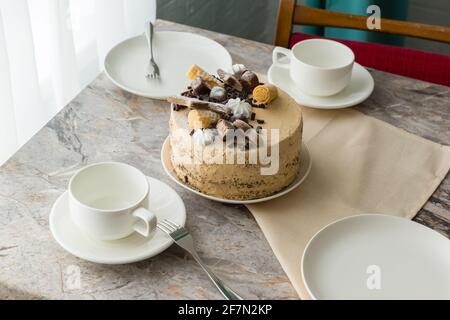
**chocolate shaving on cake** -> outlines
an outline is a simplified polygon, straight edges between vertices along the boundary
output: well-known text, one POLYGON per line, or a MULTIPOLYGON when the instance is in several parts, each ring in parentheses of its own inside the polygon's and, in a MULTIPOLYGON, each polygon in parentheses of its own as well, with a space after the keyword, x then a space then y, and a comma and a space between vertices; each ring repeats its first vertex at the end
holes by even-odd
POLYGON ((252 101, 251 105, 253 106, 251 107, 265 109, 266 107, 266 105, 265 104, 261 104, 254 101, 252 101))
POLYGON ((258 124, 264 124, 265 122, 265 121, 261 119, 258 119, 256 120, 258 124))

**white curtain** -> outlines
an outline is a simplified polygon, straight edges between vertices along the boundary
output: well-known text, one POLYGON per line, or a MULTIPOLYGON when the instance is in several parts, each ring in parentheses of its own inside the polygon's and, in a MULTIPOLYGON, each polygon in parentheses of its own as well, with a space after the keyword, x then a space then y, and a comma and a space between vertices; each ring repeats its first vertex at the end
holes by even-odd
POLYGON ((25 143, 82 89, 94 79, 102 69, 104 58, 110 48, 124 39, 144 32, 145 21, 154 20, 156 12, 156 0, 0 0, 0 165, 10 157, 19 147, 25 143))

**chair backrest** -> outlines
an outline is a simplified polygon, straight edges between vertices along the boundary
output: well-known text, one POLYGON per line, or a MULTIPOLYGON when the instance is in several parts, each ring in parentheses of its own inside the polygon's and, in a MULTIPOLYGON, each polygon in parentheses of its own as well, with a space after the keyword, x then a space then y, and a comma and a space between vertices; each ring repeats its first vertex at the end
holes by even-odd
POLYGON ((450 28, 446 27, 394 20, 381 18, 381 29, 368 30, 367 25, 367 16, 362 16, 342 13, 320 9, 297 5, 295 0, 280 0, 277 21, 277 25, 275 41, 275 45, 284 47, 288 47, 293 25, 309 25, 329 27, 347 28, 394 34, 432 40, 446 43, 450 43, 450 28))

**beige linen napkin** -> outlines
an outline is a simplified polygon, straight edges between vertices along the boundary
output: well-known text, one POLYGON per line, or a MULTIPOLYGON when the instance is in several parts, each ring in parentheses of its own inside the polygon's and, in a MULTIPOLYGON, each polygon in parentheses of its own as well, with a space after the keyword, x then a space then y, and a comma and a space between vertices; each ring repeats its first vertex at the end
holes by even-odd
POLYGON ((310 299, 301 277, 301 257, 307 243, 314 234, 329 223, 347 216, 363 213, 381 213, 411 218, 417 213, 445 177, 450 167, 450 147, 442 146, 350 109, 329 111, 303 108, 304 120, 304 139, 310 150, 313 162, 311 171, 307 179, 300 187, 283 197, 268 202, 248 206, 260 226, 275 254, 301 298, 310 299))

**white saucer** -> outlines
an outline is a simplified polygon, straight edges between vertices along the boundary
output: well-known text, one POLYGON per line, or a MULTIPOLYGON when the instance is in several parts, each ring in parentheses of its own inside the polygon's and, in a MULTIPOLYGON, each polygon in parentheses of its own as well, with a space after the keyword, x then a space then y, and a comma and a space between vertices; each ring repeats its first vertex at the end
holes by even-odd
POLYGON ((180 93, 187 85, 189 81, 185 75, 192 64, 197 64, 208 72, 215 74, 218 68, 227 69, 231 67, 232 61, 230 54, 222 45, 210 39, 191 33, 167 31, 155 32, 154 43, 154 55, 162 77, 158 80, 146 79, 146 75, 149 58, 148 48, 145 36, 143 35, 128 39, 120 43, 110 50, 104 61, 105 72, 112 82, 121 88, 131 93, 150 98, 161 99, 180 93))
POLYGON ((308 95, 299 90, 291 79, 289 74, 289 70, 272 65, 268 71, 268 78, 269 82, 279 87, 285 91, 299 103, 300 105, 313 108, 324 109, 336 109, 354 106, 366 100, 371 94, 374 88, 374 81, 371 75, 364 67, 357 63, 355 63, 350 84, 342 91, 337 94, 327 97, 321 97, 308 95))
POLYGON ((301 168, 295 180, 289 186, 275 194, 267 197, 249 200, 235 200, 216 197, 205 194, 191 187, 180 180, 178 178, 174 170, 171 159, 171 149, 169 137, 167 137, 163 145, 161 151, 161 160, 165 171, 173 181, 174 181, 182 187, 198 195, 214 201, 231 204, 253 204, 268 201, 282 196, 290 192, 299 186, 306 179, 310 172, 312 167, 312 160, 306 144, 302 143, 301 156, 300 155, 301 168))
POLYGON ((346 218, 333 223, 322 229, 311 239, 304 252, 302 260, 302 276, 311 297, 318 299, 450 299, 450 241, 442 235, 418 223, 402 218, 392 216, 372 214, 367 214, 346 218))
MULTIPOLYGON (((154 256, 160 253, 173 244, 173 240, 167 235, 158 229, 151 236, 147 238, 135 233, 126 238, 113 241, 102 241, 93 239, 84 234, 71 220, 68 205, 68 194, 67 191, 58 198, 53 207, 49 218, 50 228, 54 238, 65 250, 78 257, 92 262, 104 264, 121 264, 137 262, 154 256)), ((174 190, 164 183, 153 178, 148 177, 150 187, 150 191, 148 207, 155 213, 158 219, 169 219, 178 224, 184 226, 186 219, 186 212, 184 204, 182 200, 174 190)))

